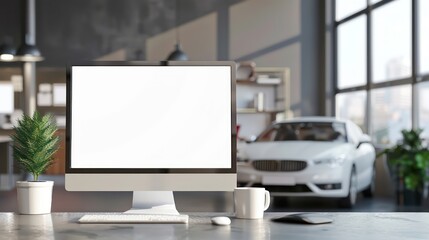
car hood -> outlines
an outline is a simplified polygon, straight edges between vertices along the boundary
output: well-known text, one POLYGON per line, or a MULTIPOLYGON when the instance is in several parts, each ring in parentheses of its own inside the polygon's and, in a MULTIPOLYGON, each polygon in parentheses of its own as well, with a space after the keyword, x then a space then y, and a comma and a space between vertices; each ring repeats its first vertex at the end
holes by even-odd
POLYGON ((326 142, 308 141, 279 141, 277 142, 255 142, 246 145, 242 151, 245 157, 250 160, 276 159, 299 160, 310 160, 324 158, 333 157, 349 153, 353 149, 353 145, 349 143, 326 142))

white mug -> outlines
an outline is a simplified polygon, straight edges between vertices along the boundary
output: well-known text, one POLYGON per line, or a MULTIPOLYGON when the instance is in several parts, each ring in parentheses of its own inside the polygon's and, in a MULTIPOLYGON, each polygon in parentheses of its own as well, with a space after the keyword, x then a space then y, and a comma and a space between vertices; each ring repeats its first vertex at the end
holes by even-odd
POLYGON ((267 210, 270 204, 270 196, 269 192, 265 190, 265 188, 241 187, 239 188, 235 188, 234 193, 234 201, 235 213, 237 218, 250 219, 259 219, 263 218, 263 214, 265 210, 267 210))

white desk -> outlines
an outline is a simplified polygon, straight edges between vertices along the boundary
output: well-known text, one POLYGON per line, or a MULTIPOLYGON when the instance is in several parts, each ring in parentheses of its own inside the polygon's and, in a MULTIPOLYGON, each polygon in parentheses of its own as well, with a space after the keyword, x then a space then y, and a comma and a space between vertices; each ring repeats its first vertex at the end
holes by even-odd
POLYGON ((190 222, 186 224, 79 224, 75 221, 85 213, 54 213, 46 215, 17 215, 13 213, 0 213, 0 239, 21 239, 25 240, 50 239, 174 239, 202 239, 206 240, 213 239, 217 240, 226 239, 253 239, 257 240, 264 239, 305 240, 330 240, 334 239, 349 240, 373 240, 387 239, 392 240, 429 239, 429 213, 325 213, 335 221, 331 224, 317 225, 286 224, 271 222, 270 218, 281 216, 289 213, 266 213, 264 220, 245 220, 232 218, 232 224, 228 226, 215 226, 210 224, 210 217, 219 214, 201 213, 190 214, 190 222))

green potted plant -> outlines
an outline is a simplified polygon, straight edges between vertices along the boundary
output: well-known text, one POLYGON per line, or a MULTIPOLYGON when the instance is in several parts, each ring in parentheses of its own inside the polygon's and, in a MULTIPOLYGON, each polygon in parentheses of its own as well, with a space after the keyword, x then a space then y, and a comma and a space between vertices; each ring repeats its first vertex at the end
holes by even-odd
POLYGON ((404 191, 397 191, 398 194, 402 194, 403 198, 402 201, 400 196, 397 196, 398 202, 407 205, 421 205, 422 194, 425 183, 429 178, 428 172, 429 162, 429 149, 423 144, 423 140, 420 136, 422 129, 412 130, 403 130, 401 131, 403 138, 401 142, 391 148, 388 148, 377 155, 379 156, 385 154, 393 176, 397 180, 396 187, 399 190, 404 188, 404 191))
POLYGON ((58 149, 59 138, 55 134, 57 127, 52 120, 52 116, 48 115, 42 116, 36 112, 31 116, 24 115, 23 117, 14 128, 14 134, 11 136, 14 141, 14 157, 24 171, 33 175, 33 181, 17 181, 18 212, 21 214, 45 214, 50 213, 51 209, 53 181, 39 181, 39 177, 53 162, 53 155, 58 149))

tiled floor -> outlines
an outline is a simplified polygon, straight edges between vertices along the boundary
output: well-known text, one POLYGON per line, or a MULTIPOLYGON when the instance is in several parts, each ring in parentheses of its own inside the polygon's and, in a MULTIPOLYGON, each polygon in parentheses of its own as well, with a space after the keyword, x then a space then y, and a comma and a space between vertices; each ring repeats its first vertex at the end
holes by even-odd
MULTIPOLYGON (((67 192, 64 188, 64 182, 63 178, 54 178, 55 182, 53 197, 52 211, 57 212, 71 211, 72 212, 95 212, 99 211, 120 212, 128 210, 131 206, 132 192, 67 192)), ((274 198, 268 211, 285 211, 289 212, 314 211, 330 212, 335 211, 379 212, 406 211, 429 211, 427 204, 419 208, 397 208, 393 200, 380 198, 366 199, 360 196, 355 207, 351 210, 338 208, 335 199, 315 198, 274 198)), ((233 204, 232 193, 216 192, 179 192, 175 194, 176 205, 179 211, 192 212, 198 211, 233 212, 233 204)), ((16 190, 9 191, 0 191, 0 212, 12 212, 16 211, 16 190)))

